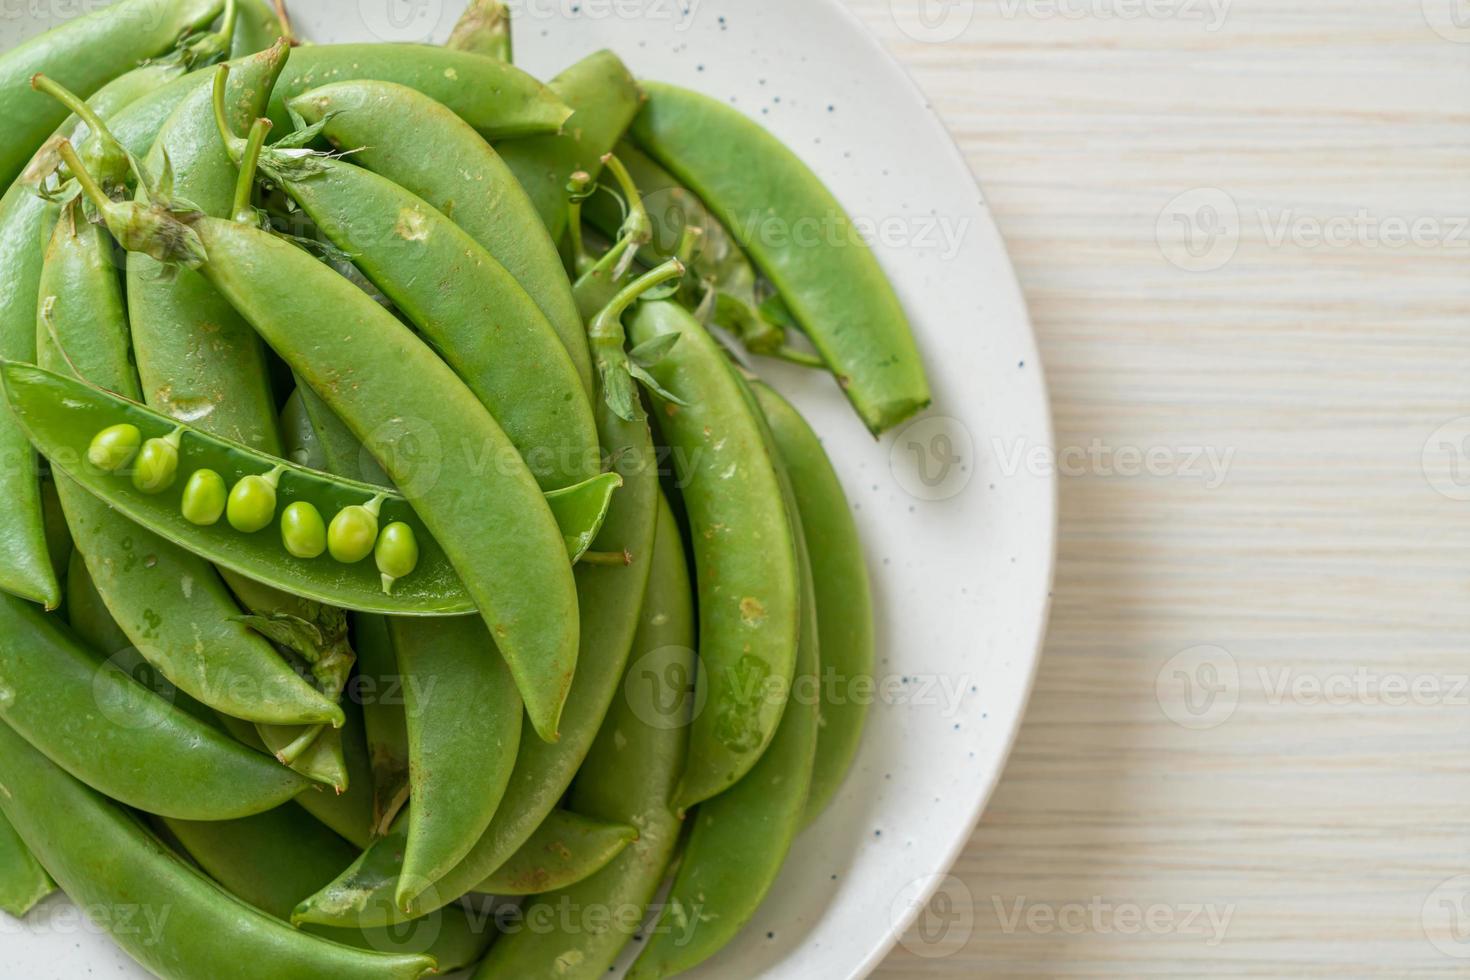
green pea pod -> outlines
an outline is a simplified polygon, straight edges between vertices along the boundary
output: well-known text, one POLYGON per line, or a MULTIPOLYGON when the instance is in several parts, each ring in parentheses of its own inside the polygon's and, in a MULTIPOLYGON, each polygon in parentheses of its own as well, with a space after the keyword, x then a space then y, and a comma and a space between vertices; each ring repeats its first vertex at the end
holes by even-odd
POLYGON ((557 805, 583 761, 615 695, 632 641, 648 578, 658 496, 657 466, 647 422, 621 420, 600 397, 594 406, 605 456, 625 479, 595 545, 601 550, 627 554, 625 565, 582 565, 576 569, 582 648, 558 743, 523 738, 507 792, 487 831, 461 863, 404 911, 393 903, 401 868, 407 821, 402 819, 333 883, 299 905, 292 921, 326 924, 363 923, 378 925, 419 917, 469 891, 515 855, 557 805))
POLYGON ((639 832, 627 824, 612 823, 562 810, 555 810, 509 860, 475 888, 476 892, 504 896, 530 895, 571 886, 600 872, 639 837, 639 832))
POLYGON ((273 4, 268 0, 238 0, 238 10, 230 54, 231 59, 243 58, 255 53, 269 49, 286 36, 284 25, 273 4))
POLYGON ((306 785, 300 778, 230 740, 142 686, 113 664, 101 662, 52 619, 16 597, 0 595, 0 674, 13 697, 0 701, 0 717, 58 764, 89 785, 126 804, 150 812, 193 819, 226 819, 262 812, 295 797, 306 785))
POLYGON ((218 975, 222 963, 234 980, 311 980, 327 976, 413 980, 433 969, 435 961, 423 955, 390 955, 358 950, 302 933, 233 898, 158 841, 133 816, 65 773, 6 726, 0 726, 0 808, 32 851, 77 905, 90 911, 129 955, 159 977, 176 980, 218 975), (140 929, 127 925, 141 919, 140 909, 154 928, 140 929))
MULTIPOLYGON (((310 470, 210 435, 77 380, 26 365, 6 363, 0 369, 10 409, 38 448, 67 480, 143 528, 221 566, 302 597, 344 608, 410 615, 461 615, 475 611, 475 605, 445 554, 403 497, 382 489, 310 470), (125 474, 101 471, 87 462, 87 449, 95 433, 123 421, 136 427, 144 437, 161 437, 180 431, 179 469, 186 474, 209 469, 233 485, 248 474, 263 474, 282 466, 276 491, 281 502, 312 500, 323 515, 381 498, 381 522, 402 521, 419 530, 420 560, 413 574, 397 582, 391 594, 384 594, 379 573, 372 563, 340 564, 327 558, 297 559, 282 548, 279 533, 241 534, 224 521, 201 527, 185 517, 180 504, 189 483, 182 479, 162 495, 139 491, 125 474)), ((597 533, 621 480, 616 474, 602 474, 579 485, 546 495, 565 556, 580 557, 597 533)))
POLYGON ((441 212, 386 178, 343 161, 317 158, 297 180, 289 175, 300 163, 289 156, 273 166, 269 152, 262 168, 272 174, 327 238, 344 251, 429 341, 494 417, 545 489, 560 489, 596 474, 599 458, 594 419, 573 363, 538 305, 508 270, 441 212))
MULTIPOLYGON (((269 644, 238 621, 239 610, 209 563, 132 523, 63 474, 56 474, 58 492, 76 543, 107 606, 139 651, 182 691, 227 714, 265 723, 341 723, 341 710, 297 676, 269 644)), ((137 383, 129 357, 127 325, 111 245, 98 226, 80 222, 74 202, 55 226, 43 268, 38 307, 38 360, 43 366, 79 371, 93 381, 136 397, 137 383)))
POLYGON ((706 706, 692 723, 689 764, 677 800, 684 809, 729 789, 760 759, 780 722, 796 659, 800 603, 799 570, 776 466, 762 438, 760 417, 753 412, 730 373, 724 351, 691 315, 671 302, 645 303, 633 315, 629 333, 635 346, 672 333, 679 338, 670 351, 649 370, 660 386, 686 404, 664 403, 659 429, 672 448, 676 474, 691 524, 699 587, 700 683, 708 692, 706 706))
POLYGON ((7 820, 0 814, 0 909, 17 919, 25 916, 36 904, 56 890, 56 884, 21 840, 7 820))
POLYGON ((547 317, 565 347, 589 396, 592 390, 590 363, 584 329, 553 238, 543 231, 537 208, 497 152, 473 129, 446 106, 418 92, 387 82, 358 81, 330 84, 310 91, 292 101, 292 108, 310 123, 323 125, 322 135, 340 150, 352 151, 351 161, 395 182, 453 220, 517 279, 547 317))
MULTIPOLYGON (((166 270, 158 261, 139 252, 127 255, 127 299, 133 344, 145 402, 152 408, 211 433, 278 457, 282 453, 276 408, 262 343, 255 332, 196 270, 166 270)), ((198 86, 185 97, 160 130, 144 166, 155 179, 167 169, 172 173, 173 193, 209 214, 229 215, 237 177, 236 166, 217 137, 210 86, 198 86)), ((269 89, 285 64, 288 48, 282 44, 246 59, 229 74, 225 104, 232 121, 245 127, 265 110, 269 89)))
MULTIPOLYGON (((626 976, 631 980, 657 980, 688 970, 717 953, 747 925, 775 882, 805 817, 820 730, 820 643, 813 577, 791 484, 781 472, 782 504, 791 514, 801 582, 801 631, 794 683, 775 738, 755 766, 742 780, 718 796, 701 804, 694 815, 675 878, 652 936, 626 976)), ((755 400, 731 368, 730 373, 755 411, 755 400)))
POLYGON ((513 60, 511 13, 503 0, 471 0, 453 29, 445 46, 451 49, 465 51, 509 62, 513 60))
POLYGON ((521 908, 524 916, 539 908, 608 909, 620 911, 609 928, 568 933, 522 930, 497 941, 476 976, 476 980, 557 975, 564 980, 597 980, 605 975, 640 928, 670 865, 682 824, 672 800, 685 763, 694 663, 694 612, 691 586, 681 535, 666 503, 661 503, 651 574, 621 698, 615 701, 573 786, 570 803, 580 812, 637 826, 640 836, 607 866, 585 880, 547 891, 521 908))
POLYGON ((148 58, 168 52, 184 33, 208 24, 218 16, 223 0, 123 0, 87 16, 76 18, 0 55, 0 118, 6 119, 6 138, 0 148, 0 187, 11 184, 37 147, 66 117, 67 111, 51 99, 30 90, 30 78, 43 72, 84 98, 148 58))
POLYGON ((391 618, 388 624, 402 678, 409 745, 410 796, 403 867, 394 901, 402 907, 444 877, 476 844, 499 807, 514 766, 522 729, 522 702, 510 673, 479 619, 467 617, 434 622, 391 618))
POLYGON ((508 167, 522 183, 554 240, 559 242, 567 229, 567 184, 575 172, 582 171, 595 178, 602 170, 602 157, 611 151, 629 128, 645 97, 619 57, 607 50, 594 53, 566 69, 548 85, 574 112, 560 133, 502 144, 498 149, 508 167))
POLYGON ((929 404, 931 397, 922 362, 901 304, 878 263, 836 198, 794 153, 744 114, 716 99, 663 83, 645 83, 648 101, 632 127, 637 141, 705 202, 771 280, 870 430, 876 434, 893 427, 929 404), (815 246, 798 232, 804 227, 824 229, 823 241, 815 246), (773 235, 764 230, 768 218, 781 222, 783 234, 773 235))
POLYGON ((823 671, 820 738, 805 822, 813 821, 824 810, 841 785, 858 750, 868 708, 861 699, 843 695, 865 680, 871 682, 874 663, 873 609, 862 546, 847 498, 817 435, 795 409, 769 386, 757 381, 751 384, 769 426, 782 463, 789 474, 813 572, 823 671), (827 678, 835 678, 841 687, 833 692, 827 678))
POLYGON ((259 229, 204 216, 190 223, 208 257, 201 270, 283 359, 331 406, 386 469, 417 515, 449 557, 514 674, 533 723, 542 739, 553 740, 577 662, 576 591, 560 530, 535 481, 496 422, 437 354, 388 312, 302 250, 259 229), (432 478, 405 456, 408 442, 429 447, 432 478))
MULTIPOLYGON (((357 849, 294 807, 282 807, 253 817, 223 822, 163 821, 188 855, 213 879, 237 897, 277 919, 286 919, 298 898, 328 881, 355 857, 357 849)), ((448 908, 415 924, 411 929, 379 929, 365 930, 310 927, 303 931, 352 947, 399 954, 422 953, 434 958, 441 974, 463 968, 479 960, 495 931, 485 921, 469 916, 461 908, 448 908)))
POLYGON ((289 121, 284 107, 304 91, 331 83, 371 79, 403 84, 443 103, 488 139, 519 137, 559 131, 572 112, 555 93, 525 72, 509 64, 470 53, 417 44, 357 44, 309 45, 295 50, 288 66, 271 97, 271 120, 281 127, 289 121))

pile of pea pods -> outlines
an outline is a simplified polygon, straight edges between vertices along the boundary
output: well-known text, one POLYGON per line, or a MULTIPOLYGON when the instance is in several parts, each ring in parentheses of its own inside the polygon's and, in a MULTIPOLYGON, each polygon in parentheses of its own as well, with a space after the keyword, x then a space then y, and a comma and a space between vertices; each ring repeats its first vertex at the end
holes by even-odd
POLYGON ((771 358, 810 368, 812 384, 836 384, 875 436, 929 404, 926 377, 899 301, 868 248, 851 232, 814 242, 750 233, 750 216, 851 226, 836 200, 793 152, 722 100, 633 76, 613 52, 597 52, 544 84, 513 65, 510 16, 498 0, 473 1, 446 45, 312 44, 294 36, 284 5, 266 0, 120 0, 0 54, 0 454, 0 909, 21 917, 59 887, 146 969, 165 978, 408 978, 473 968, 475 978, 600 978, 624 960, 639 980, 671 976, 712 958, 753 918, 799 833, 834 799, 859 746, 865 707, 844 693, 873 672, 873 620, 861 542, 836 474, 812 428, 750 369, 771 358), (123 907, 154 912, 157 931, 124 928, 123 907))

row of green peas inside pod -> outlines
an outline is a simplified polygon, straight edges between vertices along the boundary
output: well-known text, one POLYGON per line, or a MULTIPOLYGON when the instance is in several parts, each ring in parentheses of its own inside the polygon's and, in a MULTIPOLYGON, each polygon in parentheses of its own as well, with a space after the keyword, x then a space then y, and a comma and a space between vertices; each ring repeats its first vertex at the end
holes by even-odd
MULTIPOLYGON (((373 555, 386 592, 391 592, 394 582, 413 573, 420 555, 414 528, 398 520, 380 528, 381 493, 364 502, 341 507, 327 524, 319 508, 309 500, 296 500, 278 509, 278 489, 285 468, 279 465, 266 473, 247 473, 227 488, 224 476, 212 469, 199 467, 190 473, 180 495, 180 511, 189 522, 202 527, 216 525, 223 517, 232 528, 243 534, 255 534, 275 524, 278 510, 282 547, 295 558, 312 559, 328 554, 339 563, 353 564, 373 555)), ((166 436, 145 439, 135 424, 119 423, 98 431, 88 447, 87 462, 103 472, 128 477, 138 491, 157 496, 176 487, 181 470, 179 449, 184 431, 180 426, 166 436)))

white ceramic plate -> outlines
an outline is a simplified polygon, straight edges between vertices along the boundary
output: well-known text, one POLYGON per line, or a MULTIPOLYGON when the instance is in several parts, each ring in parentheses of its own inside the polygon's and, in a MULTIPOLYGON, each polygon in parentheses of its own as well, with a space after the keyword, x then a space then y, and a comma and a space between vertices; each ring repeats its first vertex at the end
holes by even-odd
MULTIPOLYGON (((1055 537, 1055 487, 1048 461, 1052 443, 1043 376, 1025 307, 1001 240, 960 154, 917 88, 838 0, 515 0, 517 62, 543 78, 599 47, 614 48, 639 75, 681 83, 730 100, 796 149, 822 176, 858 222, 875 229, 877 252, 908 308, 932 377, 936 406, 925 418, 874 443, 828 379, 762 362, 759 368, 798 404, 823 437, 851 495, 867 544, 878 607, 880 688, 858 764, 829 813, 801 836, 772 895, 733 947, 690 976, 829 980, 863 976, 880 962, 936 887, 963 888, 943 876, 962 849, 1000 774, 1026 702, 1047 616, 1055 537)), ((0 917, 1 941, 13 975, 36 978, 143 975, 97 931, 64 916, 65 902, 55 897, 23 925, 0 917)), ((463 7, 462 0, 316 0, 291 4, 301 34, 316 41, 441 41, 463 7)), ((4 47, 39 27, 13 21, 0 25, 4 47)), ((917 948, 930 956, 947 948, 941 943, 917 948)))

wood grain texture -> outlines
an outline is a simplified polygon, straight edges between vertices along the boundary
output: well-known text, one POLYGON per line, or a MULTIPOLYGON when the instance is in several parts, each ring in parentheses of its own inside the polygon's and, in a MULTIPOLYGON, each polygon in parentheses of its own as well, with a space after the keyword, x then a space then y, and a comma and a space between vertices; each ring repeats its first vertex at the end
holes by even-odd
POLYGON ((961 143, 1010 248, 1035 319, 1052 391, 1062 466, 1060 558, 1051 633, 1027 720, 1004 780, 937 907, 876 974, 880 978, 1107 976, 1470 976, 1470 804, 1470 601, 1470 114, 1470 45, 1441 37, 1452 0, 1241 0, 1223 6, 1188 0, 849 0, 854 10, 911 71, 961 143), (972 18, 959 38, 928 42, 914 25, 920 1, 937 17, 972 18), (1203 259, 1182 251, 1187 232, 1203 259))

